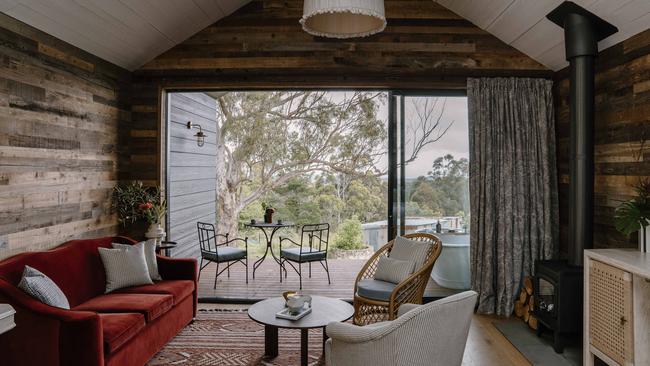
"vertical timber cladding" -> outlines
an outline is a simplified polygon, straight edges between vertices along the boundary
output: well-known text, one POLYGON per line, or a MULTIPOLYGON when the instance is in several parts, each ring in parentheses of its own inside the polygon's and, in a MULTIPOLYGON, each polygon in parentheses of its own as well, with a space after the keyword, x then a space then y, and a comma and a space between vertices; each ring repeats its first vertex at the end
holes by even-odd
MULTIPOLYGON (((614 225, 615 209, 622 201, 631 199, 635 194, 633 186, 642 178, 650 177, 650 121, 650 30, 647 30, 601 52, 596 60, 595 164, 594 205, 594 248, 637 248, 637 235, 627 238, 616 230, 614 225)), ((569 101, 569 85, 568 70, 564 69, 556 73, 555 78, 556 117, 558 141, 557 159, 559 183, 561 251, 565 255, 568 247, 569 141, 570 130, 569 101)))
POLYGON ((216 203, 216 100, 204 93, 169 93, 169 110, 169 185, 168 189, 169 203, 169 239, 178 242, 179 246, 172 251, 172 257, 197 257, 199 253, 197 227, 196 222, 216 223, 216 203), (198 130, 194 129, 190 130, 185 127, 188 121, 199 124, 206 135, 205 144, 201 147, 197 146, 197 141, 194 136, 198 130))
POLYGON ((56 246, 70 239, 115 235, 119 230, 117 220, 110 208, 110 194, 117 181, 119 155, 123 152, 119 143, 120 127, 130 125, 130 113, 124 102, 123 87, 130 77, 128 72, 5 15, 0 13, 0 259, 26 251, 43 250, 56 246))

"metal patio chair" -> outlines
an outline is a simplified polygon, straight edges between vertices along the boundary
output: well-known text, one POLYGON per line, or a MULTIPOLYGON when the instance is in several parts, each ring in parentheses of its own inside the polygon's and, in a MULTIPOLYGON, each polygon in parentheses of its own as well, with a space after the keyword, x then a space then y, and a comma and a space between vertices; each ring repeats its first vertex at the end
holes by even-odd
POLYGON ((209 223, 197 222, 197 226, 201 253, 201 260, 199 272, 199 280, 200 278, 201 270, 212 262, 216 263, 214 287, 216 290, 217 277, 226 270, 229 278, 230 276, 230 266, 236 263, 242 263, 246 268, 246 283, 248 283, 248 238, 237 238, 229 239, 229 234, 216 234, 215 230, 213 225, 209 223), (245 249, 230 246, 230 244, 235 243, 240 241, 245 244, 245 249), (219 271, 219 266, 223 263, 227 263, 226 267, 219 271), (224 240, 218 243, 219 238, 224 240), (202 263, 206 261, 205 265, 202 263))
POLYGON ((327 274, 329 285, 331 283, 327 258, 330 225, 326 223, 308 224, 302 226, 300 244, 289 238, 284 237, 280 237, 280 282, 282 282, 282 272, 284 271, 285 279, 287 276, 286 264, 288 263, 299 276, 300 286, 302 290, 302 263, 308 263, 309 269, 309 276, 311 279, 311 266, 312 262, 319 262, 323 267, 327 274), (296 247, 283 249, 282 245, 287 242, 296 247))

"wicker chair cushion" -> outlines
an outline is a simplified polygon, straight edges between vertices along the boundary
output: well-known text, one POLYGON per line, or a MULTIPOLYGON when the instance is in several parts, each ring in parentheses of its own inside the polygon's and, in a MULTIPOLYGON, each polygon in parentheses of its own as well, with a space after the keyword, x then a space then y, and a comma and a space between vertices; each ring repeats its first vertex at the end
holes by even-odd
POLYGON ((415 261, 405 261, 383 256, 378 259, 377 268, 374 277, 377 280, 389 282, 397 284, 404 280, 413 273, 415 265, 415 261))
POLYGON ((358 282, 357 287, 357 295, 366 298, 381 301, 389 301, 391 293, 396 286, 396 284, 384 281, 377 280, 373 279, 365 279, 358 282))
POLYGON ((395 240, 389 256, 391 258, 406 261, 413 261, 415 264, 415 270, 420 269, 427 260, 427 255, 430 249, 431 243, 413 240, 398 236, 395 240))
POLYGON ((202 252, 202 257, 208 259, 219 262, 225 262, 237 260, 242 259, 246 257, 246 253, 245 249, 230 247, 223 246, 218 248, 218 254, 213 252, 202 252))
POLYGON ((296 262, 300 261, 304 262, 309 261, 324 260, 326 257, 326 251, 319 251, 313 248, 303 248, 302 257, 300 252, 301 248, 291 248, 289 249, 282 249, 281 253, 281 257, 285 257, 285 258, 296 262))

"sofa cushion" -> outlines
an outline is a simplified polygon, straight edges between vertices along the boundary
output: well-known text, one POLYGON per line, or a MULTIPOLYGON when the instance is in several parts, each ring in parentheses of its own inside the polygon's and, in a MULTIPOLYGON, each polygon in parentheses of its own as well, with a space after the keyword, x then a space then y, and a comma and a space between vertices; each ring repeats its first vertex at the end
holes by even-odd
POLYGON ((113 353, 128 341, 136 335, 139 331, 145 327, 145 320, 143 314, 133 313, 124 313, 102 314, 100 312, 99 316, 102 327, 104 346, 104 351, 106 355, 113 353))
POLYGON ((173 296, 165 294, 133 294, 113 293, 111 294, 101 295, 91 299, 75 307, 73 310, 77 310, 94 311, 100 313, 113 313, 136 312, 144 315, 147 322, 151 322, 169 310, 173 305, 173 296))
POLYGON ((400 236, 398 236, 395 240, 390 252, 389 257, 393 259, 409 261, 415 262, 415 271, 418 271, 423 266, 427 259, 427 255, 431 247, 431 243, 410 239, 400 236))
POLYGON ((106 274, 106 287, 105 292, 108 293, 121 288, 139 285, 149 284, 153 283, 149 274, 144 250, 144 246, 133 246, 128 249, 116 249, 98 248, 100 256, 102 260, 106 274))
POLYGON ((396 284, 388 282, 378 280, 370 279, 366 279, 358 282, 357 287, 357 295, 362 297, 380 301, 389 301, 391 293, 396 286, 396 284))
POLYGON ((70 309, 69 303, 65 295, 59 287, 47 276, 36 269, 26 265, 22 277, 18 287, 28 294, 41 302, 51 306, 66 309, 70 309))
POLYGON ((296 248, 282 249, 281 256, 293 261, 300 261, 302 258, 302 262, 309 261, 325 260, 327 253, 324 251, 319 251, 314 248, 304 247, 306 248, 302 248, 302 254, 301 252, 301 248, 296 248))
POLYGON ((148 270, 151 280, 156 281, 163 280, 159 273, 157 262, 156 247, 156 239, 150 239, 132 245, 128 244, 112 243, 113 248, 118 249, 124 249, 128 250, 138 246, 144 246, 144 252, 148 270))
POLYGON ((178 304, 187 297, 192 295, 195 286, 194 281, 188 280, 171 280, 167 281, 163 281, 157 282, 152 285, 147 285, 131 287, 118 290, 116 293, 147 294, 168 294, 173 296, 174 300, 174 304, 178 304))

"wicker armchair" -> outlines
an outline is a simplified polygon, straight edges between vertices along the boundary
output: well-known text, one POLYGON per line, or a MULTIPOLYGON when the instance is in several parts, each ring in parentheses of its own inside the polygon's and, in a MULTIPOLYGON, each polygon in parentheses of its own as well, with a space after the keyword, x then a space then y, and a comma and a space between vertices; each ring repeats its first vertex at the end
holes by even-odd
POLYGON ((404 238, 431 243, 430 247, 423 265, 415 270, 410 276, 395 286, 386 301, 366 297, 359 295, 358 290, 359 282, 366 279, 374 279, 377 266, 380 257, 387 256, 392 248, 395 240, 391 241, 375 252, 360 271, 355 282, 354 293, 354 306, 355 312, 353 320, 356 325, 365 325, 382 321, 395 319, 400 306, 407 303, 422 304, 423 295, 434 264, 442 251, 442 242, 435 235, 424 233, 404 234, 404 238))

